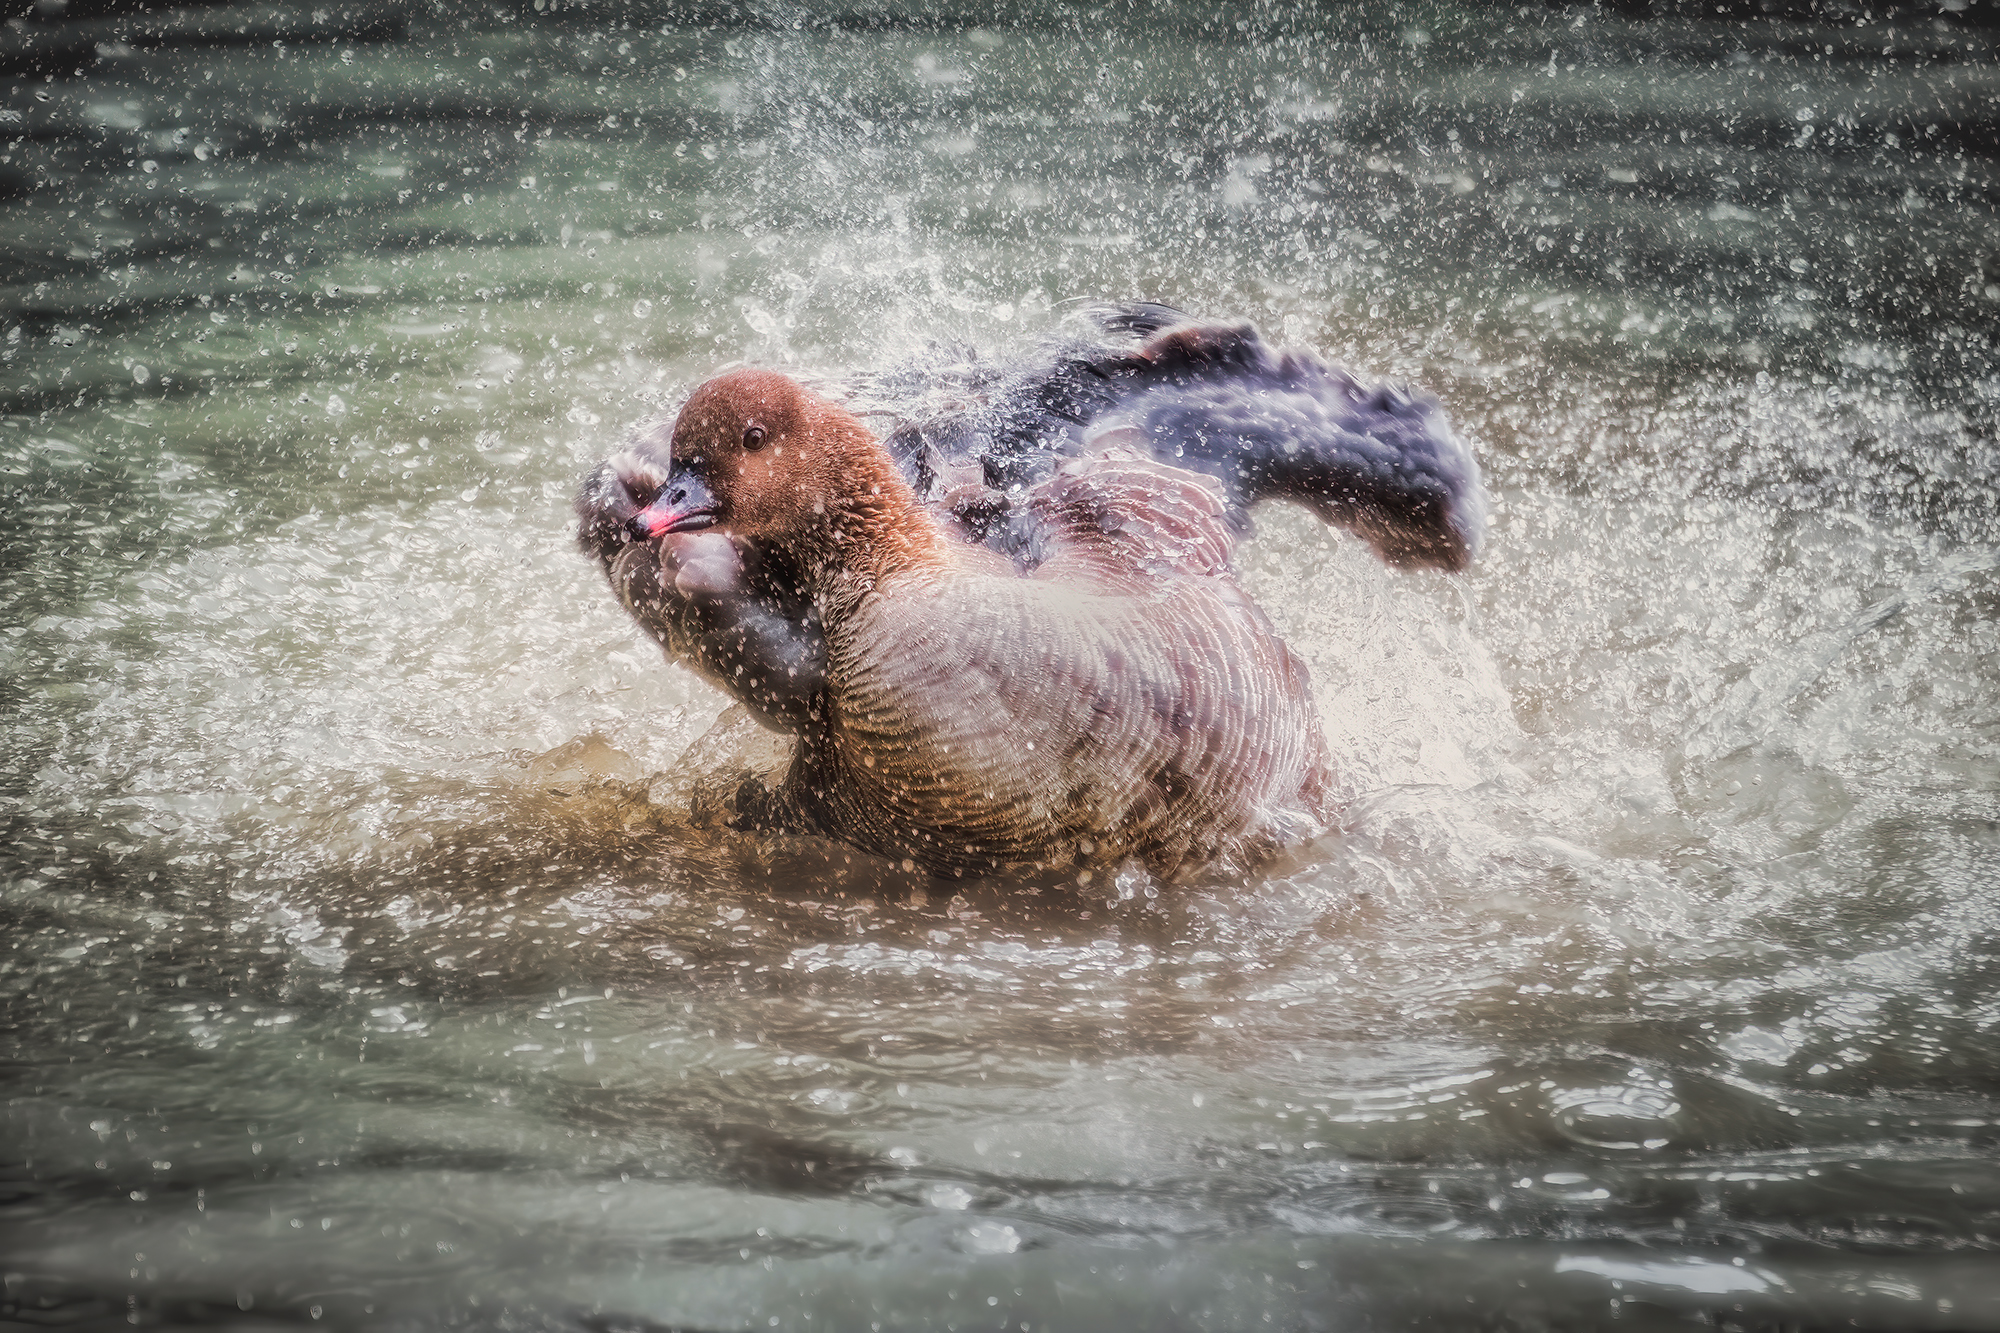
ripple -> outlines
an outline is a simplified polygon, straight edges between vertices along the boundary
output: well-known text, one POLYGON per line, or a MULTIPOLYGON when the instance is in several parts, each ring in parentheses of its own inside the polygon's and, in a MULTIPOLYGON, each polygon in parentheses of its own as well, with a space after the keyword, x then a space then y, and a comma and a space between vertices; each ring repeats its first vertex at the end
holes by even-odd
POLYGON ((803 1113, 829 1120, 843 1121, 872 1113, 883 1105, 879 1098, 855 1089, 821 1086, 791 1097, 792 1104, 803 1113))
POLYGON ((1311 1201, 1274 1208, 1273 1215, 1300 1232, 1311 1234, 1355 1233, 1389 1237, 1435 1237, 1450 1234, 1470 1235, 1479 1231, 1464 1208, 1447 1199, 1429 1193, 1381 1193, 1364 1198, 1336 1197, 1319 1204, 1311 1201))
POLYGON ((1817 1238, 1865 1253, 1891 1254, 1909 1250, 1927 1250, 1948 1246, 1960 1233, 1960 1228, 1944 1220, 1911 1213, 1878 1213, 1829 1218, 1814 1225, 1812 1229, 1817 1238))
POLYGON ((1699 1259, 1635 1260, 1603 1255, 1569 1255, 1557 1260, 1555 1273, 1584 1273, 1645 1289, 1714 1295, 1761 1294, 1784 1287, 1781 1279, 1762 1270, 1699 1259))
POLYGON ((1658 1087, 1635 1084, 1621 1084, 1608 1086, 1570 1089, 1552 1095, 1553 1123, 1566 1138, 1585 1146, 1618 1151, 1652 1150, 1666 1146, 1675 1136, 1682 1104, 1669 1092, 1658 1087))

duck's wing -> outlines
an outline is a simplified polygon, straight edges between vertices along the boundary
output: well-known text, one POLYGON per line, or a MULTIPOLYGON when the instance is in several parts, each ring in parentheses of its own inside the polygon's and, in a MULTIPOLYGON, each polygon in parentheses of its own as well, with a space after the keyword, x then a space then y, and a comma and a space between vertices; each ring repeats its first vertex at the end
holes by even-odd
POLYGON ((1152 456, 1217 476, 1239 510, 1265 499, 1295 499, 1366 539, 1388 563, 1460 570, 1469 565, 1484 536, 1488 503, 1478 464, 1435 400, 1391 385, 1368 386, 1310 353, 1270 348, 1250 325, 1187 323, 1159 332, 1133 353, 1100 361, 1093 367, 1117 395, 1091 423, 1092 432, 1121 427, 1135 429, 1152 456))
POLYGON ((1118 402, 1121 392, 1098 367, 1129 355, 1142 340, 1191 320, 1184 312, 1153 302, 1086 305, 1076 312, 1083 331, 1044 341, 1027 357, 993 360, 963 342, 936 342, 893 366, 851 374, 835 391, 845 406, 871 423, 919 496, 934 500, 974 480, 1002 490, 1044 479, 1061 460, 1079 452, 1078 432, 1118 402))
MULTIPOLYGON (((1035 359, 1012 365, 982 360, 966 347, 946 345, 871 378, 856 397, 869 401, 886 443, 919 494, 935 500, 972 483, 1015 496, 1045 479, 1107 429, 1131 426, 1139 432, 1136 447, 1156 459, 1217 477, 1238 517, 1264 499, 1294 499, 1363 537, 1391 564, 1463 569, 1478 552, 1488 505, 1477 463, 1434 399, 1391 385, 1368 385, 1308 352, 1272 348, 1251 325, 1198 321, 1168 306, 1138 302, 1092 309, 1093 334, 1046 346, 1035 359)), ((995 544, 1018 544, 1018 535, 1002 528, 995 544)))
POLYGON ((1174 577, 1233 577, 1232 554, 1242 526, 1235 521, 1225 488, 1213 477, 1160 463, 1126 447, 1137 432, 1127 429, 1099 434, 1091 453, 1066 463, 1027 494, 1025 507, 1040 557, 1031 577, 1084 583, 1100 591, 1144 591, 1174 577))

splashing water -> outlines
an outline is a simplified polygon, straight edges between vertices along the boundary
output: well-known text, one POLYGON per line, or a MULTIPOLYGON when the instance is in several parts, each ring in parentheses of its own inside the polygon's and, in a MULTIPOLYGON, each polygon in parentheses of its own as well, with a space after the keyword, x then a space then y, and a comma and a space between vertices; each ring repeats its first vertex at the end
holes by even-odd
POLYGON ((8 36, 20 78, 0 109, 4 533, 0 985, 9 1043, 0 1108, 0 1316, 32 1323, 636 1328, 1589 1327, 1605 1323, 2000 1328, 2000 895, 2000 496, 1993 485, 2000 263, 1992 30, 1979 7, 1884 18, 1421 8, 985 12, 620 10, 39 12, 8 36), (834 846, 750 841, 686 817, 697 776, 758 744, 714 695, 642 642, 571 546, 567 503, 582 468, 716 367, 740 358, 818 375, 891 362, 943 339, 1015 349, 1058 326, 1069 301, 1136 295, 1226 316, 1437 393, 1481 452, 1498 500, 1485 556, 1466 578, 1395 573, 1300 511, 1264 510, 1244 579, 1311 665, 1346 796, 1341 826, 1246 881, 940 884, 834 846))

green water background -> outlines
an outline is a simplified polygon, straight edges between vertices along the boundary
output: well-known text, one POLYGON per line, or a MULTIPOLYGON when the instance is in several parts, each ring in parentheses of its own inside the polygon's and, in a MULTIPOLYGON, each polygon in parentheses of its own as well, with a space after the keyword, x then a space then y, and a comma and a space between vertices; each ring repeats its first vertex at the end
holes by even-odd
POLYGON ((1991 7, 1552 9, 1447 5, 906 8, 443 5, 201 8, 134 18, 74 4, 15 22, 0 44, 0 1032, 0 1320, 68 1325, 715 1329, 1598 1327, 2000 1328, 2000 588, 2000 362, 2000 90, 1991 7), (771 847, 686 826, 682 775, 722 701, 649 649, 570 545, 568 501, 581 470, 719 365, 741 359, 817 373, 877 364, 952 337, 1004 354, 1056 329, 1074 302, 1136 295, 1227 317, 1438 394, 1482 456, 1498 502, 1486 555, 1468 577, 1393 574, 1298 512, 1267 511, 1244 575, 1312 667, 1350 801, 1339 830, 1248 882, 1116 883, 1100 899, 932 883, 820 847, 771 847))

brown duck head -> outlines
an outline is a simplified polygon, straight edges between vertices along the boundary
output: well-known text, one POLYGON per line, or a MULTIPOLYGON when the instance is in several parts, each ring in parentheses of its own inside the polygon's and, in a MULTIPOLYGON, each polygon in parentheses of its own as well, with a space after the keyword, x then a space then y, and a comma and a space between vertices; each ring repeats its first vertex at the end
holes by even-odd
POLYGON ((884 449, 857 417, 777 372, 745 368, 713 378, 695 389, 673 425, 667 473, 650 495, 634 494, 640 508, 629 520, 630 534, 637 540, 712 529, 725 531, 786 559, 815 583, 832 566, 873 578, 917 560, 942 559, 944 538, 884 449))

